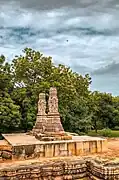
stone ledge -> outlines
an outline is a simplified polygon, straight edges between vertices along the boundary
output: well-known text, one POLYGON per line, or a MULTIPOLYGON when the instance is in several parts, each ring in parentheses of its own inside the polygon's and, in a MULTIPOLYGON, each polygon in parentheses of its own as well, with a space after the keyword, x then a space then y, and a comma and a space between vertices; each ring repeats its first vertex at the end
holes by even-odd
POLYGON ((24 161, 19 163, 17 162, 13 163, 15 164, 5 163, 1 164, 0 169, 0 180, 7 179, 11 180, 14 179, 18 179, 22 180, 23 179, 27 180, 34 179, 43 179, 41 178, 55 180, 71 179, 69 180, 78 179, 83 179, 81 178, 90 179, 95 179, 99 180, 103 178, 104 179, 111 179, 115 180, 119 179, 119 162, 115 163, 111 162, 108 162, 104 160, 97 160, 90 158, 75 158, 69 159, 71 158, 57 159, 49 159, 42 161, 35 160, 32 162, 28 161, 27 163, 24 161))

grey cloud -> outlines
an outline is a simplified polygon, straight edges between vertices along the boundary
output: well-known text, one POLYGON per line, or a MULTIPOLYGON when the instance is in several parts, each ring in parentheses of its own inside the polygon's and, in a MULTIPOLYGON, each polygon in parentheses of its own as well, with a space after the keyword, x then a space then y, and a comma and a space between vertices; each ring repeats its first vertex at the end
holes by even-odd
POLYGON ((106 66, 96 70, 91 74, 94 75, 102 75, 109 74, 112 75, 110 74, 114 75, 118 75, 119 77, 119 63, 116 63, 114 62, 106 66))
POLYGON ((119 62, 119 5, 119 1, 115 0, 77 0, 73 1, 67 0, 62 1, 56 0, 33 0, 18 0, 14 1, 8 0, 0 1, 0 5, 1 9, 0 14, 0 53, 7 55, 8 59, 12 59, 16 53, 18 56, 25 47, 30 47, 40 51, 46 55, 53 57, 53 60, 56 64, 61 63, 70 66, 74 70, 80 73, 84 74, 90 72, 93 79, 93 82, 91 88, 94 89, 96 88, 102 91, 111 91, 118 94, 119 88, 115 83, 117 78, 118 82, 119 74, 115 70, 119 62), (111 82, 115 88, 111 89, 108 84, 108 80, 107 75, 111 77, 111 82))
POLYGON ((59 0, 61 1, 57 0, 33 0, 35 1, 31 0, 1 0, 0 3, 2 4, 9 3, 7 2, 11 3, 15 3, 19 4, 22 8, 30 8, 34 9, 33 8, 42 10, 53 9, 64 7, 70 6, 68 7, 73 7, 78 8, 76 7, 88 8, 86 7, 90 8, 91 7, 100 9, 99 8, 107 7, 109 8, 119 4, 118 0, 73 0, 75 1, 69 0, 59 0))
POLYGON ((96 75, 92 76, 92 81, 93 83, 91 85, 91 90, 95 91, 96 90, 103 92, 107 92, 112 94, 116 96, 117 95, 119 95, 119 76, 115 75, 111 75, 107 74, 108 75, 96 75))

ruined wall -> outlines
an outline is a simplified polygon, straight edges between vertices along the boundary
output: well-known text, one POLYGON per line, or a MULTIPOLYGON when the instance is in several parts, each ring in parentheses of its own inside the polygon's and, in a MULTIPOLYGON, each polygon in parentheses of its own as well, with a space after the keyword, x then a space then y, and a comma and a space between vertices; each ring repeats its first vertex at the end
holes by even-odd
POLYGON ((7 143, 8 142, 4 140, 0 140, 0 162, 4 159, 12 159, 12 146, 7 143))
POLYGON ((65 141, 49 142, 45 142, 41 144, 27 145, 14 146, 12 152, 12 158, 15 159, 26 159, 40 157, 47 157, 45 158, 53 157, 57 157, 74 156, 78 156, 86 154, 104 152, 106 145, 104 144, 108 142, 102 140, 100 141, 91 141, 73 142, 65 141))
POLYGON ((71 159, 63 160, 48 160, 44 162, 28 163, 30 164, 22 165, 17 164, 8 167, 7 164, 2 166, 0 166, 0 180, 26 180, 73 180, 78 179, 76 180, 83 179, 81 180, 87 179, 92 180, 96 179, 97 180, 103 179, 114 180, 118 180, 119 178, 119 164, 114 164, 116 165, 110 164, 104 164, 106 163, 101 164, 101 163, 91 159, 77 159, 69 160, 71 159))

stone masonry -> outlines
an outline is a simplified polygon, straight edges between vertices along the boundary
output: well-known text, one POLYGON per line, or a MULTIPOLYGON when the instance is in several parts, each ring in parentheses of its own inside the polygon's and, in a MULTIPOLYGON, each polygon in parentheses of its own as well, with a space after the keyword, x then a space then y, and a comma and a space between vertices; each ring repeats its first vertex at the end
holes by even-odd
POLYGON ((46 105, 45 94, 44 93, 40 93, 39 95, 38 108, 38 113, 37 114, 35 126, 34 126, 32 131, 34 132, 32 133, 44 133, 46 130, 47 119, 46 110, 46 105))
MULTIPOLYGON (((46 114, 46 103, 45 94, 43 93, 39 94, 38 109, 38 111, 35 126, 34 126, 32 131, 34 135, 36 135, 37 138, 42 136, 43 134, 43 138, 45 136, 50 136, 61 135, 61 134, 64 135, 64 130, 60 120, 60 115, 58 111, 58 101, 57 92, 56 88, 52 87, 51 87, 49 92, 48 109, 48 114, 46 114)), ((51 137, 50 140, 52 139, 51 137)))
POLYGON ((63 158, 65 159, 52 159, 40 161, 27 162, 27 163, 22 162, 22 164, 17 163, 13 163, 8 165, 7 163, 0 166, 0 180, 82 180, 104 180, 119 180, 119 164, 117 163, 113 164, 112 162, 108 162, 108 163, 101 161, 97 161, 93 159, 87 158, 71 158, 67 159, 63 158))

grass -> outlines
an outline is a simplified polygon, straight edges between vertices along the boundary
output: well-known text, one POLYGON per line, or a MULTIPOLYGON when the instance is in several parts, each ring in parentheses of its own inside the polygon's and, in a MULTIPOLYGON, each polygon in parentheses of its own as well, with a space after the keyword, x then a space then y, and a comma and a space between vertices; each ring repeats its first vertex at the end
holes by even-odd
POLYGON ((102 130, 98 130, 97 133, 93 130, 93 131, 88 132, 88 135, 91 136, 98 136, 111 137, 119 137, 119 130, 103 129, 102 130))

